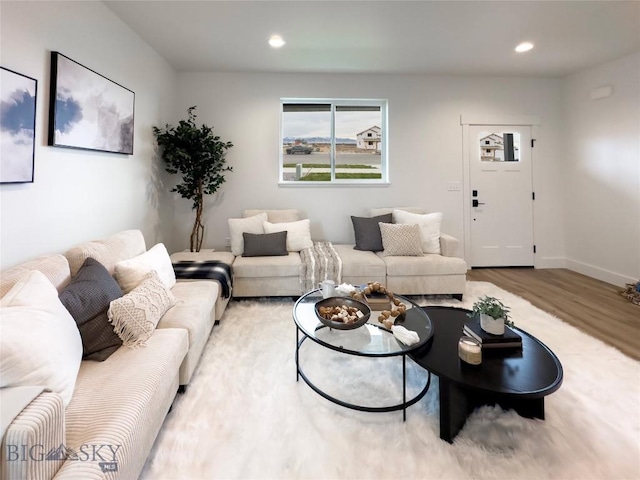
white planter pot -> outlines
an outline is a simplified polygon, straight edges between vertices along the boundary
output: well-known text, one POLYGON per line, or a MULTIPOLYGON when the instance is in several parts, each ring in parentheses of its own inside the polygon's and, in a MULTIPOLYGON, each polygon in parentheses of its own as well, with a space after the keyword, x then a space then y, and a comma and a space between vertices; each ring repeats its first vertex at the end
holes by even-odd
POLYGON ((495 335, 500 335, 504 334, 505 328, 504 318, 495 319, 489 315, 485 314, 480 314, 480 325, 482 329, 488 333, 495 335))

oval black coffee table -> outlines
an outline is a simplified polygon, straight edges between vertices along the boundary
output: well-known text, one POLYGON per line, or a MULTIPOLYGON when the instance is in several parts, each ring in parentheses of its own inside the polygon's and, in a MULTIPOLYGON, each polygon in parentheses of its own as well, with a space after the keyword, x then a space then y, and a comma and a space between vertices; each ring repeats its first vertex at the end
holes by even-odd
POLYGON ((561 363, 553 352, 536 338, 520 329, 516 329, 522 338, 522 350, 514 349, 489 351, 483 350, 482 364, 477 366, 468 365, 460 360, 458 354, 458 343, 465 323, 471 320, 467 315, 468 310, 446 307, 422 307, 427 313, 433 324, 435 333, 430 343, 418 351, 409 354, 414 361, 438 377, 440 390, 440 437, 450 443, 463 426, 468 415, 477 407, 483 405, 499 405, 505 409, 513 409, 523 417, 544 419, 544 397, 554 392, 561 386, 563 375, 561 363))
POLYGON ((370 412, 386 412, 403 410, 403 419, 406 419, 406 408, 414 404, 424 397, 430 385, 431 377, 430 373, 424 387, 417 395, 410 399, 406 399, 406 356, 427 343, 433 334, 432 323, 424 310, 406 298, 396 295, 408 308, 405 314, 397 318, 395 323, 418 333, 420 341, 412 346, 407 346, 398 341, 393 334, 377 321, 378 312, 372 311, 371 318, 362 326, 352 330, 341 330, 329 328, 318 320, 314 307, 317 301, 322 300, 322 296, 319 290, 314 290, 297 299, 293 309, 293 316, 296 327, 296 350, 295 354, 297 378, 301 377, 314 391, 331 402, 356 410, 370 412), (401 356, 403 364, 403 401, 395 405, 376 407, 351 404, 328 394, 312 382, 302 369, 300 359, 300 347, 308 339, 328 349, 351 355, 367 357, 388 357, 401 356))

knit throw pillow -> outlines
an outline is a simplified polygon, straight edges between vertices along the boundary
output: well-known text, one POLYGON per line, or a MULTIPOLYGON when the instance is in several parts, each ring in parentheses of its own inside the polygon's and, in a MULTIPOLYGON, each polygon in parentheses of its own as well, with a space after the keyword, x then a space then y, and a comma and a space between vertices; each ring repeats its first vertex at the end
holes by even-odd
POLYGON ((393 210, 393 223, 398 224, 417 224, 420 228, 422 243, 422 247, 423 253, 441 254, 440 239, 440 231, 443 215, 441 212, 420 215, 400 210, 393 210))
POLYGON ((174 295, 165 286, 155 271, 151 271, 140 284, 129 293, 118 299, 111 302, 108 312, 108 317, 116 333, 120 338, 125 346, 143 346, 153 333, 158 323, 167 310, 177 303, 174 295))
POLYGON ((383 251, 383 256, 423 256, 421 237, 419 225, 413 224, 391 224, 379 222, 384 250, 383 251))

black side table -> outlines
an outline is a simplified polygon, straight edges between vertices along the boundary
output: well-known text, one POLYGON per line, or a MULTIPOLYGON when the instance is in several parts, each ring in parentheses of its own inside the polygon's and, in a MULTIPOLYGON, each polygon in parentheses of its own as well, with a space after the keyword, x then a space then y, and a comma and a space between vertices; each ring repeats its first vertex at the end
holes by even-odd
POLYGON ((544 397, 556 391, 561 386, 563 375, 561 363, 553 352, 536 338, 521 330, 517 329, 522 338, 522 350, 500 350, 489 352, 483 350, 482 364, 477 366, 468 365, 460 360, 458 354, 458 343, 465 323, 470 321, 467 310, 448 307, 422 307, 433 323, 434 335, 429 344, 417 351, 408 353, 414 361, 438 377, 440 390, 440 438, 451 443, 466 421, 469 414, 477 407, 483 405, 499 405, 505 409, 513 409, 523 417, 544 419, 544 397))

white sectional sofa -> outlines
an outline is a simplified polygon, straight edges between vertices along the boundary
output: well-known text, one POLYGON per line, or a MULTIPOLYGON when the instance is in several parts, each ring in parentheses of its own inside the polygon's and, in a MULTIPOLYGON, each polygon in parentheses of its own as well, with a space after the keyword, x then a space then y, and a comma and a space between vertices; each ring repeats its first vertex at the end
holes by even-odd
MULTIPOLYGON (((219 285, 215 282, 202 280, 176 283, 171 290, 176 302, 162 317, 145 346, 137 348, 121 346, 104 361, 84 360, 80 362, 72 396, 65 408, 61 395, 48 389, 46 385, 26 385, 2 388, 0 402, 2 406, 2 479, 93 479, 114 478, 133 479, 138 477, 179 387, 188 385, 214 324, 219 285)), ((44 256, 2 272, 0 296, 4 297, 25 275, 34 270, 42 272, 59 293, 68 285, 87 257, 95 258, 113 274, 117 262, 139 256, 147 250, 141 232, 133 230, 120 233, 101 241, 88 242, 71 249, 63 255, 44 256)))
MULTIPOLYGON (((70 401, 65 404, 61 395, 40 384, 12 386, 0 390, 2 409, 2 440, 1 479, 71 479, 136 478, 140 473, 179 387, 185 388, 192 377, 215 321, 221 319, 229 299, 222 296, 219 282, 210 280, 177 281, 170 289, 177 303, 164 314, 143 348, 120 347, 104 361, 84 360, 80 362, 70 401)), ((451 294, 461 299, 465 289, 466 263, 459 257, 459 241, 442 233, 439 238, 441 253, 410 256, 386 256, 380 252, 356 250, 353 245, 332 245, 340 261, 340 281, 356 285, 372 281, 382 282, 395 293, 408 295, 429 294, 451 294)), ((63 255, 44 256, 2 272, 0 286, 1 299, 30 271, 42 272, 55 291, 62 292, 76 275, 87 258, 94 258, 113 275, 120 263, 149 253, 141 232, 134 230, 119 233, 104 240, 89 242, 73 247, 63 255)), ((306 289, 302 281, 307 269, 300 253, 291 250, 279 256, 236 256, 230 252, 206 250, 198 253, 180 252, 171 255, 172 262, 184 260, 216 260, 233 265, 233 297, 296 296, 304 294, 306 289)), ((262 212, 271 224, 298 222, 301 214, 296 210, 248 210, 242 213, 246 219, 262 212)))
MULTIPOLYGON (((419 256, 386 256, 381 252, 355 250, 353 244, 334 244, 333 247, 342 261, 341 281, 355 285, 376 281, 383 283, 395 293, 409 295, 436 294, 449 294, 461 300, 465 290, 467 265, 465 261, 458 257, 460 253, 459 241, 452 236, 442 233, 439 238, 441 254, 426 254, 419 256)), ((233 297, 288 296, 298 296, 305 293, 300 279, 304 274, 305 267, 298 252, 290 252, 285 256, 262 256, 252 257, 236 256, 233 261, 234 283, 233 297)), ((265 212, 270 223, 292 222, 301 219, 300 212, 296 210, 245 210, 243 214, 244 219, 265 212)), ((374 209, 369 213, 374 216, 392 212, 393 208, 374 209)), ((408 212, 423 213, 419 208, 406 208, 408 212)))

